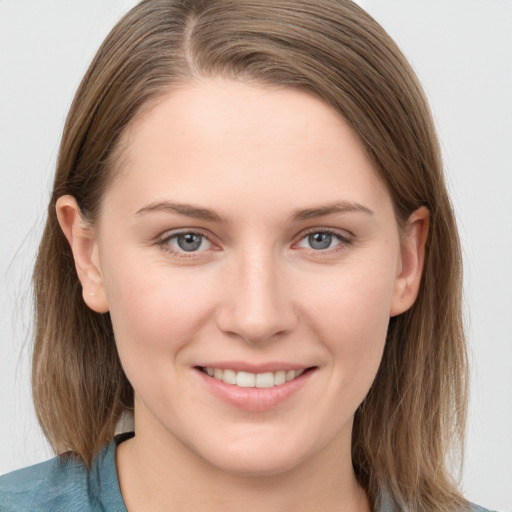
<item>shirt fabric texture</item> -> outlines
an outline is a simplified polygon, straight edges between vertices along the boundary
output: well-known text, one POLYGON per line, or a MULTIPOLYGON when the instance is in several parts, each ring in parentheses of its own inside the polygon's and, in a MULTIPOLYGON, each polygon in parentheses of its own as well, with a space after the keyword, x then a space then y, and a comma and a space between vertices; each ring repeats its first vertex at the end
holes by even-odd
MULTIPOLYGON (((0 477, 0 512, 127 512, 120 490, 115 461, 116 445, 133 436, 133 432, 117 436, 97 455, 89 472, 80 460, 71 455, 56 457, 48 461, 15 471, 0 477)), ((396 512, 388 500, 375 512, 396 512)), ((491 512, 486 509, 471 504, 469 512, 491 512)))

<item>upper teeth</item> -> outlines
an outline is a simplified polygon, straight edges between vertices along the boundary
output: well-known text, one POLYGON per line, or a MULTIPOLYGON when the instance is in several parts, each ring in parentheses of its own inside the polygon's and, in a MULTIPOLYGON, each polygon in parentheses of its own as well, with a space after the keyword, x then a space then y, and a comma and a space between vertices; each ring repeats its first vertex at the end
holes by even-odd
POLYGON ((292 380, 301 375, 304 371, 303 369, 299 370, 294 370, 270 372, 256 374, 243 371, 236 371, 229 369, 221 369, 208 367, 204 369, 208 375, 229 384, 236 385, 240 387, 249 387, 268 388, 276 386, 292 380))

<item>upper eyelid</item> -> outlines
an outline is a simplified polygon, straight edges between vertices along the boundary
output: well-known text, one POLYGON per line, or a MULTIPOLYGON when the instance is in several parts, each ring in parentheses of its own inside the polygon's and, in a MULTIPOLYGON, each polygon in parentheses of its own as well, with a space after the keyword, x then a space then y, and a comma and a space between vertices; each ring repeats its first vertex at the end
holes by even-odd
POLYGON ((316 227, 312 227, 314 228, 309 228, 301 232, 297 237, 298 240, 302 240, 305 237, 311 234, 318 233, 328 233, 338 237, 346 239, 350 239, 354 237, 354 234, 349 231, 345 229, 328 228, 316 227))
POLYGON ((187 234, 196 234, 202 236, 212 243, 214 243, 211 236, 205 233, 203 229, 199 228, 177 228, 179 229, 168 230, 157 236, 157 241, 164 241, 169 240, 177 236, 187 234))
POLYGON ((180 254, 187 255, 187 257, 191 257, 196 256, 219 246, 219 244, 212 241, 212 237, 207 235, 200 229, 185 229, 169 230, 156 238, 155 243, 159 247, 176 254, 180 254), (206 239, 211 246, 203 250, 197 251, 191 251, 189 252, 171 245, 171 240, 181 235, 185 235, 187 234, 196 234, 206 239))

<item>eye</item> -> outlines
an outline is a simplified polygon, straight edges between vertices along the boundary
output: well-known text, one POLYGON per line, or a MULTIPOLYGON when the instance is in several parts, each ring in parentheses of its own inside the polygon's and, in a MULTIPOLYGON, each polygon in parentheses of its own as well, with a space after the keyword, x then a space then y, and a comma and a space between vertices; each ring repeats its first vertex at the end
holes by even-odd
POLYGON ((350 242, 348 238, 331 231, 317 230, 309 233, 300 240, 297 246, 302 248, 311 249, 315 251, 323 251, 334 248, 341 244, 350 242))
POLYGON ((181 232, 183 233, 178 233, 171 236, 162 241, 162 244, 168 246, 172 251, 180 253, 185 252, 189 253, 203 251, 211 248, 212 244, 205 236, 199 233, 191 232, 181 232))

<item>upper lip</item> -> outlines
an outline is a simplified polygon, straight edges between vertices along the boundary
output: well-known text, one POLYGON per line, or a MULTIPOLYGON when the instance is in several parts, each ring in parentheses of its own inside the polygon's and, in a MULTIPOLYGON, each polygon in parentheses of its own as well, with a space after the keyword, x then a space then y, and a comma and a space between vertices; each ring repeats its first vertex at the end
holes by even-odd
POLYGON ((295 370, 304 370, 308 368, 311 368, 315 365, 306 365, 298 363, 280 362, 252 363, 240 361, 214 361, 196 365, 203 368, 215 368, 224 370, 228 369, 236 371, 243 371, 256 374, 271 372, 295 370))

